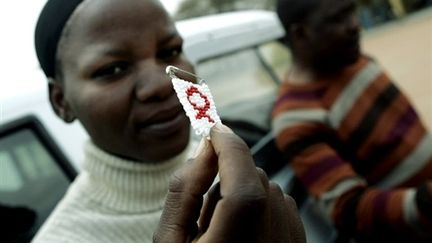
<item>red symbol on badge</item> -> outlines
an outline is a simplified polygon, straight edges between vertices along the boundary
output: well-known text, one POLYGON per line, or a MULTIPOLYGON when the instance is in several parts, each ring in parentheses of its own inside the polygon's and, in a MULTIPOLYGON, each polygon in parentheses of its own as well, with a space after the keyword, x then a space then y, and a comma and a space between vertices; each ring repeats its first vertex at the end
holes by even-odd
POLYGON ((209 111, 210 107, 210 102, 207 96, 205 95, 199 90, 195 87, 194 86, 190 86, 186 91, 187 96, 189 103, 194 107, 192 108, 198 112, 195 118, 198 120, 200 119, 207 118, 210 123, 215 123, 215 122, 207 112, 209 111), (198 95, 199 97, 196 96, 198 95))

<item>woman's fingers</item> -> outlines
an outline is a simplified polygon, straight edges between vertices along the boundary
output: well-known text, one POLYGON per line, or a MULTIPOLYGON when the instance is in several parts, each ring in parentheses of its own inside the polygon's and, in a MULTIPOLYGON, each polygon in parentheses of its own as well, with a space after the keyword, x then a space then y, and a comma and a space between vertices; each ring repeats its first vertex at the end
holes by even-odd
POLYGON ((291 242, 302 243, 306 243, 306 236, 304 228, 298 210, 297 205, 295 201, 291 196, 284 194, 284 199, 286 207, 285 215, 289 226, 287 231, 289 232, 290 236, 291 242))
POLYGON ((154 237, 154 242, 189 242, 193 240, 200 243, 209 242, 286 242, 305 243, 305 237, 303 229, 294 200, 283 194, 282 190, 274 183, 270 183, 264 171, 256 168, 248 147, 245 143, 228 128, 222 125, 217 125, 211 132, 211 142, 205 140, 204 145, 196 157, 173 176, 159 226, 154 237), (218 171, 220 182, 209 189, 218 171), (208 192, 204 206, 202 205, 203 195, 208 192), (196 223, 199 218, 200 232, 198 230, 196 223))
POLYGON ((267 201, 267 194, 248 148, 245 143, 228 128, 220 124, 212 129, 211 136, 211 141, 218 158, 220 185, 220 199, 217 204, 211 218, 208 229, 202 236, 200 241, 206 242, 207 239, 218 239, 218 242, 259 242, 261 237, 260 231, 265 214, 267 201))
POLYGON ((280 187, 275 183, 271 182, 269 190, 269 201, 271 224, 272 234, 272 242, 278 243, 289 242, 302 243, 306 243, 306 238, 304 230, 303 225, 300 218, 295 200, 291 196, 284 194, 280 187))
POLYGON ((271 238, 271 242, 277 243, 292 242, 301 243, 306 242, 298 239, 305 239, 304 233, 302 224, 299 218, 295 201, 289 196, 284 194, 280 187, 276 183, 270 182, 269 189, 269 195, 268 199, 270 211, 269 210, 270 217, 271 238))
POLYGON ((154 235, 154 242, 184 242, 191 237, 191 232, 196 232, 196 223, 199 217, 202 204, 203 196, 208 190, 217 174, 217 166, 216 159, 213 148, 209 142, 203 139, 199 147, 198 152, 195 158, 190 160, 185 166, 174 174, 171 180, 167 197, 159 225, 154 235))
POLYGON ((211 142, 218 158, 219 174, 221 186, 221 193, 222 197, 229 195, 235 195, 244 190, 252 190, 261 195, 265 194, 263 186, 260 179, 256 169, 255 164, 249 149, 245 143, 227 127, 221 124, 217 124, 211 131, 211 142))
POLYGON ((221 198, 220 191, 220 186, 219 182, 218 182, 210 188, 210 189, 206 195, 203 207, 202 206, 201 215, 199 221, 199 229, 201 233, 202 233, 206 232, 208 228, 215 209, 218 202, 221 198))
MULTIPOLYGON (((214 209, 215 211, 216 206, 221 198, 220 189, 220 183, 216 183, 218 184, 213 185, 206 195, 206 198, 202 209, 200 218, 199 223, 199 228, 201 233, 202 233, 206 232, 209 226, 211 220, 214 214, 214 209)), ((266 191, 270 190, 269 189, 269 182, 268 178, 266 174, 262 169, 258 168, 256 168, 256 170, 263 185, 266 191)), ((268 218, 268 222, 270 222, 270 219, 268 218)), ((281 196, 282 198, 283 200, 283 196, 281 196)), ((261 226, 265 227, 265 225, 261 226)))

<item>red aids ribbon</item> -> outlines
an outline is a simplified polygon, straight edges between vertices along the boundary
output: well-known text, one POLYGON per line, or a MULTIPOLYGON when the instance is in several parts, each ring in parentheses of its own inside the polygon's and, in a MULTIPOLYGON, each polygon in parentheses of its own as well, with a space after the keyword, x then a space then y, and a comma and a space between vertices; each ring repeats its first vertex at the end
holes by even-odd
POLYGON ((210 107, 210 103, 208 97, 195 87, 194 86, 190 86, 186 91, 187 96, 189 103, 194 107, 192 108, 198 112, 195 118, 198 120, 201 119, 207 118, 210 123, 215 123, 215 122, 207 112, 209 111, 210 107), (191 98, 195 93, 197 94, 204 100, 205 104, 204 106, 200 106, 192 101, 191 102, 191 98))

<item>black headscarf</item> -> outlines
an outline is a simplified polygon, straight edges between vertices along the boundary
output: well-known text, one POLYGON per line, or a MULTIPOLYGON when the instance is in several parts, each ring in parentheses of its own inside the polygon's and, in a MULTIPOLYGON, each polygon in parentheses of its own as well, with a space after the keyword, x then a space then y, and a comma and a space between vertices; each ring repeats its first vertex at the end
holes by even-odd
POLYGON ((64 28, 68 20, 77 7, 84 0, 48 0, 40 15, 36 26, 35 35, 35 43, 36 53, 41 67, 47 77, 54 79, 56 67, 55 68, 58 44, 64 28))

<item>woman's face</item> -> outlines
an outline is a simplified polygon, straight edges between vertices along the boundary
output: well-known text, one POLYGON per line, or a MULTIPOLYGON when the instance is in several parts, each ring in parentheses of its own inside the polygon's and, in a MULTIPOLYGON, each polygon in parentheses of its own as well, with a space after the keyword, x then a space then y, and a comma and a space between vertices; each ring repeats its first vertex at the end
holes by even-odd
POLYGON ((91 137, 94 143, 104 150, 121 157, 148 162, 155 162, 170 158, 184 150, 189 140, 189 123, 176 96, 169 78, 165 73, 166 65, 173 65, 192 72, 192 67, 182 54, 182 39, 178 34, 172 21, 158 1, 154 0, 87 0, 76 12, 72 18, 66 35, 62 41, 58 51, 63 80, 61 87, 63 94, 61 107, 68 110, 79 119, 91 137))

